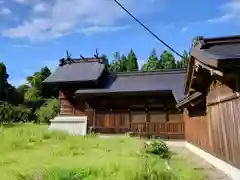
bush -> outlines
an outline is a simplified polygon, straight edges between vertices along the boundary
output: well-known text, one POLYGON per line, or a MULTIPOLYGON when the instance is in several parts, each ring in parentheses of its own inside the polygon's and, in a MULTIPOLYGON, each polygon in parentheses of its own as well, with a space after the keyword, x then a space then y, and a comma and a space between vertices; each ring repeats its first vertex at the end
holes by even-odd
POLYGON ((155 154, 155 155, 159 155, 161 158, 165 159, 169 159, 170 157, 170 153, 169 149, 167 145, 164 141, 160 140, 151 140, 150 142, 146 143, 145 147, 145 151, 148 153, 155 154))
POLYGON ((0 123, 3 124, 7 124, 15 122, 26 122, 30 120, 31 114, 31 110, 26 108, 22 106, 14 106, 10 104, 6 103, 1 103, 0 106, 0 123))
POLYGON ((60 111, 59 101, 56 99, 50 99, 46 101, 42 107, 35 112, 37 120, 40 123, 49 123, 53 118, 57 116, 57 115, 60 111))
POLYGON ((15 114, 14 112, 13 122, 21 122, 25 123, 31 121, 32 119, 32 110, 21 105, 17 106, 14 107, 15 114))

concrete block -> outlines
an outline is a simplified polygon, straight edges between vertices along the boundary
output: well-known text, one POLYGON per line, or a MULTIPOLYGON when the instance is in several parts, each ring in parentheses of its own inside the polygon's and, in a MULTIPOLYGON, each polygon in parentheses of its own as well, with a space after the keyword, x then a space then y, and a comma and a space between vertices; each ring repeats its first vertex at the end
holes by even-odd
POLYGON ((55 130, 67 132, 70 134, 75 135, 79 135, 83 136, 87 134, 87 116, 57 116, 59 117, 55 117, 52 121, 51 119, 51 123, 49 127, 50 130, 55 130))

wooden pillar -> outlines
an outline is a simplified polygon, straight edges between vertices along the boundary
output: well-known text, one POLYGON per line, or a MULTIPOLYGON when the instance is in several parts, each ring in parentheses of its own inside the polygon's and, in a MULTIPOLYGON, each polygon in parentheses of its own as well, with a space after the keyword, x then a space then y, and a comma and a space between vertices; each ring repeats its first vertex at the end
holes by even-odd
MULTIPOLYGON (((146 103, 145 105, 145 110, 146 116, 145 114, 146 118, 146 132, 149 133, 150 131, 150 120, 148 111, 148 107, 146 103)), ((147 136, 149 135, 148 133, 147 136)))
POLYGON ((166 116, 166 122, 170 121, 169 120, 169 110, 166 103, 165 105, 164 103, 164 112, 166 116))
POLYGON ((93 126, 94 130, 96 126, 96 111, 97 110, 93 109, 93 126))
POLYGON ((129 116, 128 120, 129 118, 128 123, 128 128, 129 130, 127 131, 132 131, 131 121, 132 123, 132 121, 130 108, 128 108, 128 118, 129 116))

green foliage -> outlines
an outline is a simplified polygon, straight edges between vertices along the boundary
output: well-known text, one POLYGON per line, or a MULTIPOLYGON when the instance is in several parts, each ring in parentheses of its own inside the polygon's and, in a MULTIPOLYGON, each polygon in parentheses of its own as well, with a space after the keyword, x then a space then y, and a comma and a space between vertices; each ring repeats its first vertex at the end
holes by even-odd
POLYGON ((175 59, 172 53, 168 51, 165 50, 160 56, 160 68, 163 69, 175 69, 176 67, 175 59))
MULTIPOLYGON (((166 50, 160 55, 160 59, 158 59, 158 56, 155 49, 153 49, 147 61, 141 68, 142 71, 154 71, 158 70, 167 69, 186 68, 188 64, 189 59, 189 55, 186 50, 184 50, 183 55, 184 58, 179 59, 181 60, 176 61, 175 58, 171 52, 166 50)), ((115 53, 111 64, 108 65, 110 71, 115 72, 128 72, 137 71, 139 67, 138 66, 137 58, 133 50, 131 49, 127 58, 124 54, 120 55, 119 51, 115 53)))
POLYGON ((177 62, 177 68, 185 68, 183 69, 187 68, 189 60, 189 55, 185 49, 182 55, 184 57, 182 58, 178 61, 177 62))
POLYGON ((7 80, 9 76, 7 73, 7 69, 4 63, 0 63, 0 101, 5 101, 7 96, 7 84, 8 84, 7 80))
POLYGON ((132 49, 131 49, 128 55, 127 67, 127 71, 129 72, 134 71, 138 71, 139 67, 138 69, 138 64, 136 55, 132 49))
POLYGON ((15 112, 14 113, 13 122, 16 123, 20 123, 18 122, 24 123, 28 122, 32 120, 31 118, 33 117, 32 114, 32 110, 29 108, 27 108, 21 105, 17 106, 15 106, 14 109, 15 112))
POLYGON ((114 72, 120 72, 120 62, 115 60, 113 60, 109 67, 109 71, 114 72))
POLYGON ((195 36, 192 40, 192 45, 194 48, 197 44, 201 43, 199 42, 205 38, 202 36, 195 36))
POLYGON ((53 97, 57 98, 58 94, 58 92, 56 88, 48 86, 45 86, 44 87, 43 82, 51 73, 50 69, 48 67, 44 67, 38 72, 36 72, 32 75, 34 76, 28 76, 27 79, 28 83, 30 84, 31 88, 27 88, 27 92, 26 90, 24 94, 26 100, 36 100, 52 98, 53 97))
POLYGON ((120 61, 120 71, 122 72, 126 72, 127 70, 127 61, 128 61, 126 56, 124 55, 122 55, 120 61))
POLYGON ((157 50, 153 49, 147 62, 143 65, 141 69, 144 71, 152 71, 160 69, 160 62, 157 57, 156 51, 157 50))
POLYGON ((1 103, 0 106, 0 123, 3 124, 9 124, 19 122, 28 122, 30 120, 31 114, 31 110, 22 106, 14 106, 10 104, 6 103, 1 103))
POLYGON ((40 90, 35 87, 31 87, 33 88, 29 88, 24 95, 24 99, 27 100, 29 100, 34 101, 43 99, 40 94, 41 94, 40 90))
POLYGON ((37 121, 40 123, 49 123, 51 119, 52 120, 55 116, 56 117, 59 112, 60 112, 60 108, 58 99, 51 99, 47 101, 46 101, 44 105, 38 109, 35 113, 37 118, 37 121))
POLYGON ((113 61, 112 62, 109 67, 109 70, 113 72, 126 72, 127 70, 127 61, 128 61, 125 55, 120 56, 120 53, 119 52, 115 52, 113 61))
POLYGON ((24 100, 24 96, 20 93, 18 91, 15 87, 8 83, 7 86, 7 95, 5 100, 7 100, 5 101, 11 104, 14 105, 22 104, 24 100))
POLYGON ((164 159, 169 159, 170 157, 170 153, 169 149, 167 145, 164 141, 160 140, 151 140, 150 142, 146 143, 145 147, 145 151, 152 154, 157 155, 164 159))
POLYGON ((24 98, 25 97, 25 93, 27 92, 30 87, 26 84, 23 84, 18 87, 17 88, 17 92, 18 92, 20 96, 24 98))

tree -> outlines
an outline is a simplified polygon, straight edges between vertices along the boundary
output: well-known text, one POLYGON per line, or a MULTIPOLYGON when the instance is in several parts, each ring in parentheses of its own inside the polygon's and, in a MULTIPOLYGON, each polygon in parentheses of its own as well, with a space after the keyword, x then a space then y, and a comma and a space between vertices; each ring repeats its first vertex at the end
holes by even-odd
POLYGON ((133 71, 137 71, 138 69, 138 65, 137 58, 133 50, 131 49, 128 55, 127 67, 127 71, 129 72, 133 71))
POLYGON ((22 95, 24 98, 25 93, 27 92, 30 87, 26 84, 24 84, 20 85, 17 89, 18 93, 22 95))
POLYGON ((7 84, 7 91, 6 100, 5 98, 6 102, 8 102, 10 104, 14 105, 18 105, 24 102, 24 97, 15 87, 8 83, 7 84))
POLYGON ((122 55, 120 61, 120 71, 122 72, 126 72, 127 70, 127 62, 128 60, 126 56, 124 55, 122 55))
POLYGON ((105 64, 108 69, 109 67, 109 60, 107 56, 108 55, 102 54, 102 56, 101 57, 105 64))
POLYGON ((111 64, 109 66, 109 71, 114 72, 120 72, 120 62, 118 61, 113 60, 111 64))
POLYGON ((195 36, 192 40, 192 46, 194 47, 198 45, 198 44, 202 44, 201 43, 204 39, 204 37, 202 36, 195 36))
POLYGON ((180 59, 177 63, 177 68, 185 68, 183 69, 187 68, 189 60, 189 55, 185 49, 182 55, 184 57, 180 59))
POLYGON ((160 68, 163 69, 175 69, 176 67, 175 59, 172 53, 166 50, 161 54, 160 59, 160 68))
POLYGON ((120 53, 119 52, 115 52, 113 56, 114 56, 114 57, 111 64, 110 63, 110 67, 109 70, 113 72, 120 72, 120 53))
POLYGON ((109 67, 109 70, 113 72, 126 72, 127 70, 127 59, 125 55, 120 56, 120 54, 121 53, 118 52, 114 53, 114 58, 112 62, 109 67))
POLYGON ((142 70, 145 71, 152 71, 160 69, 160 62, 157 57, 156 51, 157 50, 153 49, 149 57, 147 62, 142 66, 142 70))
POLYGON ((42 100, 43 98, 41 95, 41 94, 40 90, 35 87, 31 87, 31 89, 30 87, 26 93, 25 92, 24 99, 31 101, 33 101, 42 100))
POLYGON ((6 101, 7 92, 7 88, 8 84, 7 80, 9 76, 7 73, 7 69, 4 63, 0 63, 0 101, 6 101))
POLYGON ((29 88, 25 94, 25 98, 28 100, 39 100, 43 98, 47 99, 52 97, 56 97, 57 99, 58 94, 57 89, 49 86, 45 86, 44 87, 43 82, 50 74, 51 76, 51 72, 49 68, 47 67, 43 67, 39 72, 35 72, 32 76, 27 77, 28 84, 32 87, 30 88, 29 88))

